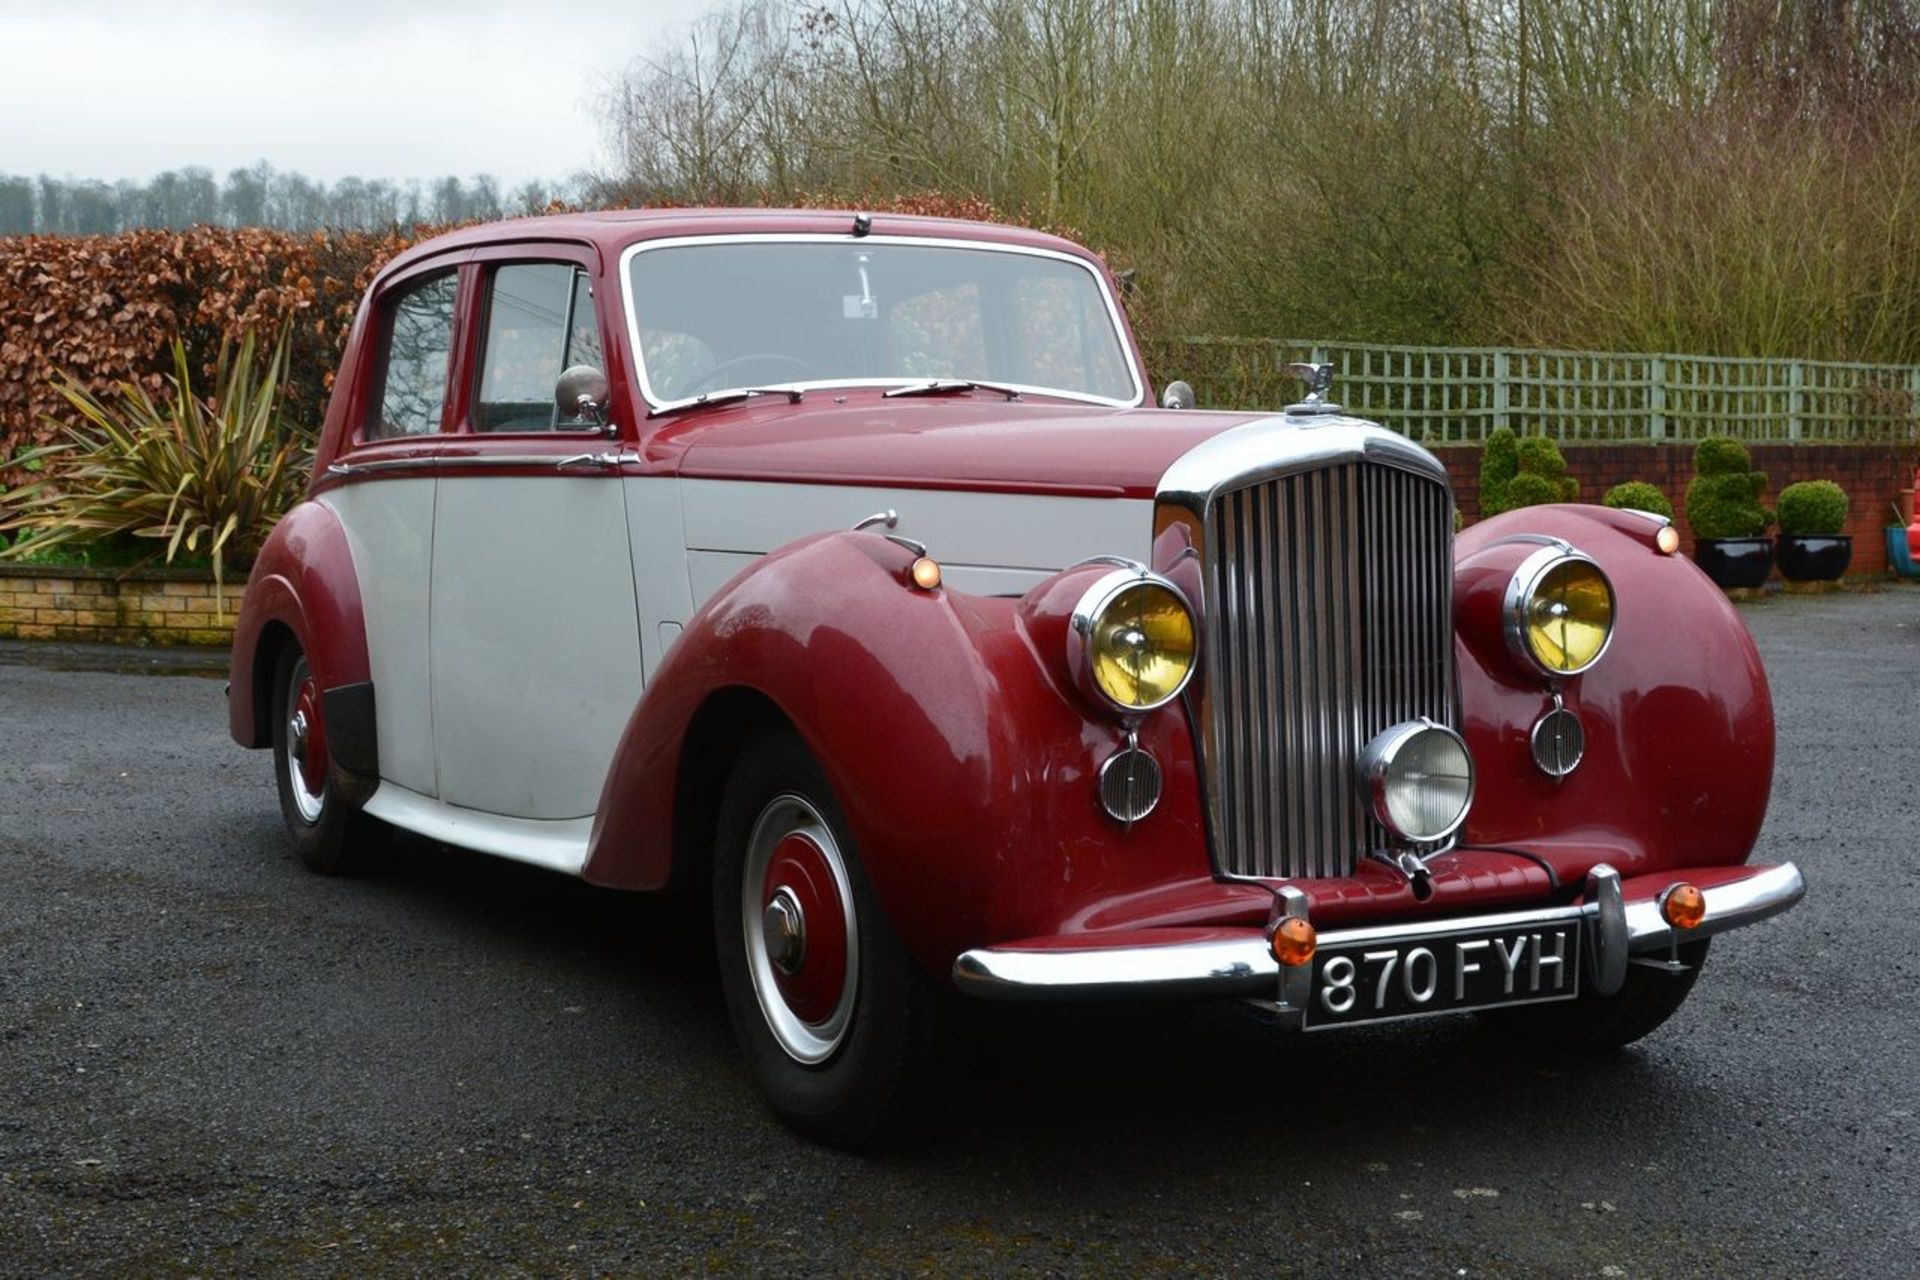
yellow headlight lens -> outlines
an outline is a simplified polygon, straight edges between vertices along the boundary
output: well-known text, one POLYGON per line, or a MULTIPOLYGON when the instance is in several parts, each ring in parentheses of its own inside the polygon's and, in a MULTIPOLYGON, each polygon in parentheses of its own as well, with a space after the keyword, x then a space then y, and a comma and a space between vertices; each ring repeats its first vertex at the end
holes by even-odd
POLYGON ((1195 619, 1181 597, 1160 582, 1142 581, 1122 588, 1106 601, 1094 619, 1087 652, 1089 670, 1100 691, 1120 708, 1143 710, 1158 706, 1177 695, 1193 669, 1197 645, 1195 619))
POLYGON ((1614 619, 1614 599, 1606 576, 1591 562, 1567 558, 1551 566, 1540 577, 1524 606, 1524 639, 1534 659, 1550 672, 1574 674, 1590 666, 1599 656, 1608 639, 1614 619))

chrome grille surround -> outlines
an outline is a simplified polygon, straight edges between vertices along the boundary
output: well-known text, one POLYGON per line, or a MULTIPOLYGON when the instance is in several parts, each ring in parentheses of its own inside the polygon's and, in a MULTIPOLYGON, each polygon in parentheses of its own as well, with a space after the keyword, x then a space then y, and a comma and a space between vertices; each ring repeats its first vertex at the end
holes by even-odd
POLYGON ((1203 652, 1187 701, 1200 754, 1214 869, 1226 878, 1275 879, 1349 875, 1365 851, 1385 847, 1386 837, 1364 807, 1357 780, 1360 750, 1381 729, 1421 717, 1455 725, 1452 602, 1452 499, 1444 466, 1420 446, 1370 423, 1334 415, 1290 415, 1247 423, 1197 445, 1168 469, 1157 494, 1154 565, 1183 589, 1202 614, 1203 652))

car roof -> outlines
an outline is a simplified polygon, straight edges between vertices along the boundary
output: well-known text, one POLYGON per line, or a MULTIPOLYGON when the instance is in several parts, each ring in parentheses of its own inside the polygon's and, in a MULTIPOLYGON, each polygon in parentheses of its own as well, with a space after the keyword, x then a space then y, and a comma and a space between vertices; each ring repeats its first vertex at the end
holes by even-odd
MULTIPOLYGON (((381 271, 375 284, 424 260, 453 252, 501 244, 562 241, 594 245, 609 262, 632 243, 675 236, 845 232, 851 239, 856 209, 647 208, 567 213, 517 218, 464 227, 421 241, 397 256, 381 271)), ((977 240, 1062 252, 1097 261, 1097 257, 1072 241, 1028 228, 962 219, 878 212, 871 214, 871 236, 922 236, 977 240)))

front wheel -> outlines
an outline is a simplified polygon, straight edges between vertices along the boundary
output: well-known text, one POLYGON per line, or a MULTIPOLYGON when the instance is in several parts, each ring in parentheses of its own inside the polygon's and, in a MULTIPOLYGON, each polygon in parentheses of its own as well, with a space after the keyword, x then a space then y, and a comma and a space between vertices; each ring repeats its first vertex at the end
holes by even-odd
POLYGON ((1622 989, 1609 997, 1588 992, 1571 1001, 1497 1011, 1484 1015, 1487 1026, 1503 1039, 1521 1045, 1555 1051, 1604 1051, 1623 1047, 1645 1037, 1675 1014, 1689 995, 1706 960, 1711 939, 1678 947, 1678 960, 1687 967, 1682 972, 1670 973, 1638 965, 1630 966, 1622 989))
POLYGON ((278 790, 283 818, 291 840, 303 863, 318 873, 332 875, 349 873, 377 854, 390 833, 385 824, 337 800, 331 784, 331 756, 320 689, 304 653, 291 646, 279 655, 274 682, 275 700, 272 741, 278 790))
POLYGON ((854 1148, 870 1145, 898 1129, 931 1067, 931 1036, 938 995, 914 965, 879 908, 842 815, 820 766, 790 732, 759 736, 741 753, 726 788, 715 851, 713 907, 720 973, 734 1030, 760 1088, 777 1114, 801 1133, 833 1145, 854 1148))

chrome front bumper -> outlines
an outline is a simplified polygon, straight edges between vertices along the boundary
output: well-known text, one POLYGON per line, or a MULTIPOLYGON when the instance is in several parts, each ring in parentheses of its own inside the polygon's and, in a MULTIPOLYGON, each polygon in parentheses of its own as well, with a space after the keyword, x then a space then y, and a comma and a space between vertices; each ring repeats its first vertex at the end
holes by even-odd
MULTIPOLYGON (((1312 965, 1285 968, 1274 959, 1264 930, 1246 929, 1245 936, 1125 947, 1079 946, 980 948, 963 952, 953 964, 952 977, 960 991, 986 999, 1023 1000, 1109 995, 1143 997, 1252 997, 1276 1000, 1283 1009, 1302 1001, 1312 965)), ((1805 896, 1806 880, 1794 864, 1786 863, 1704 890, 1705 916, 1698 927, 1678 932, 1665 921, 1654 899, 1624 902, 1620 875, 1604 863, 1589 874, 1585 901, 1580 905, 1327 931, 1317 937, 1322 948, 1387 941, 1406 942, 1508 928, 1581 921, 1587 929, 1588 981, 1602 995, 1619 989, 1631 958, 1668 952, 1672 947, 1763 920, 1786 910, 1805 896)), ((1638 884, 1667 877, 1645 875, 1638 884)))

